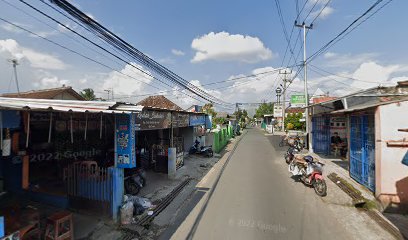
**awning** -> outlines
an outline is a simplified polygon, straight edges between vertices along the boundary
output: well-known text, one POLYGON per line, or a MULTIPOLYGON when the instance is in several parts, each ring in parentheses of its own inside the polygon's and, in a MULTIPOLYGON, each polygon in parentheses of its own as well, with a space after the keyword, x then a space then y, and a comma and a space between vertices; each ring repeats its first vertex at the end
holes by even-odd
POLYGON ((403 101, 407 101, 405 100, 400 100, 401 99, 397 100, 384 102, 379 102, 366 104, 362 104, 344 109, 330 112, 331 114, 342 113, 352 112, 362 110, 379 106, 384 105, 395 103, 403 101))
POLYGON ((73 112, 81 112, 104 113, 123 113, 140 112, 143 108, 143 106, 122 103, 101 101, 89 101, 67 100, 39 99, 17 98, 10 98, 0 97, 0 109, 19 110, 46 111, 73 112))

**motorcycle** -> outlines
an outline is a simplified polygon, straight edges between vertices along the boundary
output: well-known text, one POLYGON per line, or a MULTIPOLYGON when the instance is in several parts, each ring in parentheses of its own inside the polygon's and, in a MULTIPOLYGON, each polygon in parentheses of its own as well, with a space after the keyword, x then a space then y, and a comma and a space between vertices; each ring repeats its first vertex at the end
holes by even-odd
POLYGON ((297 139, 295 139, 295 140, 291 146, 288 149, 284 155, 285 160, 288 165, 293 159, 294 159, 295 155, 300 153, 302 151, 303 147, 299 140, 297 139))
POLYGON ((147 185, 146 184, 146 179, 145 172, 142 168, 136 170, 132 169, 128 170, 130 171, 125 172, 124 184, 125 188, 127 194, 134 195, 138 194, 141 188, 142 188, 147 185))
POLYGON ((197 139, 191 149, 190 147, 189 154, 200 154, 206 157, 212 157, 213 155, 212 145, 208 146, 199 146, 200 143, 197 139))
POLYGON ((323 170, 323 164, 314 160, 312 156, 305 156, 300 159, 296 158, 289 164, 289 172, 291 172, 293 176, 299 176, 301 181, 306 185, 313 187, 317 195, 322 197, 327 195, 327 186, 322 174, 323 170))

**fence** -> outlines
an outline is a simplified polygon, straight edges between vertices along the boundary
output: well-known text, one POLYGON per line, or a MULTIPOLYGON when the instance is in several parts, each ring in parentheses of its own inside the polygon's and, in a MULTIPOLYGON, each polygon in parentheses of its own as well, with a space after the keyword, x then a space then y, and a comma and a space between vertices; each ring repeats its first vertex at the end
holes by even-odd
POLYGON ((233 131, 232 126, 227 126, 229 127, 224 128, 217 132, 214 132, 214 139, 213 143, 214 151, 217 153, 221 152, 222 149, 226 146, 228 142, 233 136, 233 131))
POLYGON ((70 196, 70 198, 81 200, 88 200, 95 204, 99 205, 103 208, 109 212, 111 206, 113 193, 113 178, 112 169, 108 168, 98 167, 93 161, 86 162, 76 163, 69 166, 65 169, 64 176, 66 183, 68 195, 70 196))

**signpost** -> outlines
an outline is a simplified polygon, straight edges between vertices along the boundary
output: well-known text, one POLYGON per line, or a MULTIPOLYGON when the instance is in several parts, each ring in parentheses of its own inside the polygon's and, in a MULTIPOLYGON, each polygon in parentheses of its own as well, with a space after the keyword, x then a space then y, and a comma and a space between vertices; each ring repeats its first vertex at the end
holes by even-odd
POLYGON ((305 97, 303 94, 298 94, 296 95, 291 95, 290 101, 291 107, 304 107, 306 106, 306 102, 305 97))
POLYGON ((274 118, 279 118, 283 117, 283 106, 280 104, 274 104, 274 109, 273 114, 274 118))

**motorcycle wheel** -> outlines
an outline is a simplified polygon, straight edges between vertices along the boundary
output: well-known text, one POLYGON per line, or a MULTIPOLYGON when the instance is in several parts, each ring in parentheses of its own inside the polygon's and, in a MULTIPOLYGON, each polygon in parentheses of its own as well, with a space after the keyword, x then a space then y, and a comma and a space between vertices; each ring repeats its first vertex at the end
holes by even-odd
POLYGON ((213 151, 211 150, 206 150, 205 152, 205 156, 210 158, 211 157, 213 156, 213 151))
POLYGON ((130 194, 131 195, 137 195, 139 193, 140 189, 140 188, 135 182, 131 181, 125 181, 125 187, 126 193, 130 194))
POLYGON ((146 185, 146 178, 141 176, 140 179, 141 184, 144 188, 146 185))
POLYGON ((317 179, 313 184, 314 189, 316 193, 316 194, 322 197, 326 196, 327 194, 327 186, 324 180, 317 179))
POLYGON ((288 165, 291 161, 290 156, 289 158, 289 154, 285 154, 285 160, 288 165))

